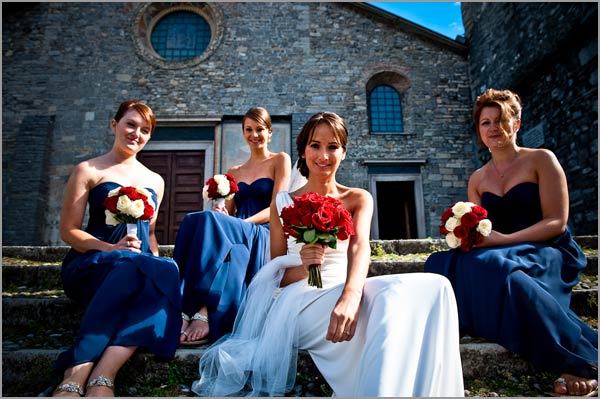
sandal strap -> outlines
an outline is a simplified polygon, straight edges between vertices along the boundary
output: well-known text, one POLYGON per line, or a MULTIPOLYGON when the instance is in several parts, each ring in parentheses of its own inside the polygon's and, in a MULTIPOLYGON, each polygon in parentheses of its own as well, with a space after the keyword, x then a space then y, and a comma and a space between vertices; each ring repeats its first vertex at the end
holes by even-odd
POLYGON ((207 322, 208 324, 209 320, 208 317, 204 315, 199 313, 195 313, 192 317, 191 320, 199 320, 203 322, 207 322))
POLYGON ((114 390, 114 385, 113 381, 109 378, 103 375, 99 375, 99 376, 95 378, 88 383, 87 388, 91 387, 100 386, 104 386, 114 390))
POLYGON ((67 392, 73 392, 77 393, 81 396, 84 396, 85 393, 82 387, 79 383, 73 382, 67 382, 58 386, 54 391, 54 393, 67 392))

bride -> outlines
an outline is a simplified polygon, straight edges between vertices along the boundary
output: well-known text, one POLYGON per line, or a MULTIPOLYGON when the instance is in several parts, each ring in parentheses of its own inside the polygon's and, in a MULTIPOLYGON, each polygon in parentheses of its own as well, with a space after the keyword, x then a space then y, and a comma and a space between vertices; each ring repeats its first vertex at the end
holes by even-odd
POLYGON ((250 395, 255 396, 282 396, 294 387, 298 350, 306 350, 337 396, 464 396, 456 303, 451 285, 446 278, 435 274, 417 273, 366 278, 370 259, 369 231, 373 210, 373 199, 366 190, 343 186, 336 181, 336 172, 346 153, 348 133, 344 120, 332 112, 321 112, 312 116, 304 126, 297 139, 300 173, 307 177, 307 183, 292 193, 279 192, 271 206, 271 261, 264 266, 252 280, 231 334, 223 337, 204 352, 200 362, 200 379, 194 382, 192 388, 195 393, 202 396, 250 395), (297 244, 293 238, 286 240, 279 215, 283 207, 293 203, 293 198, 310 192, 337 198, 352 215, 355 232, 349 239, 338 242, 337 249, 324 248, 319 245, 297 244), (323 289, 312 287, 307 282, 307 266, 315 263, 321 264, 323 289))

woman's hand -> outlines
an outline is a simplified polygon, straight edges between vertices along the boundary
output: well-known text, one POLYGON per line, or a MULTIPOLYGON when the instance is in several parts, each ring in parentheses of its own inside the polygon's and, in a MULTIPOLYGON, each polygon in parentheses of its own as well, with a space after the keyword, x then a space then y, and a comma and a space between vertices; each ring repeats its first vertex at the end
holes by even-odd
POLYGON ((300 251, 300 256, 302 260, 302 264, 307 271, 309 266, 313 264, 317 264, 322 265, 324 261, 325 246, 320 244, 304 244, 300 251))
POLYGON ((141 241, 133 234, 128 234, 125 236, 114 245, 114 250, 127 250, 138 253, 141 253, 141 241))
POLYGON ((334 343, 346 341, 350 341, 355 333, 358 319, 361 297, 361 293, 353 291, 344 290, 337 302, 330 316, 330 322, 327 333, 326 339, 334 343))
POLYGON ((477 245, 474 245, 474 248, 495 246, 507 244, 507 237, 506 235, 493 230, 492 230, 489 236, 483 238, 483 242, 477 245))
POLYGON ((215 204, 213 207, 213 211, 227 215, 229 215, 229 213, 225 205, 221 206, 219 206, 215 204))

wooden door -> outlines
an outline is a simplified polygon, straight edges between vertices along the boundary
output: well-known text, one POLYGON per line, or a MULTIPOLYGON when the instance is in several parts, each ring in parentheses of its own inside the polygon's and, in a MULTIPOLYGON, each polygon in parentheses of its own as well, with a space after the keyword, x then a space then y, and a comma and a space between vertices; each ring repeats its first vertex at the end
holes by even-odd
POLYGON ((155 229, 155 233, 159 244, 174 244, 179 224, 187 213, 203 210, 202 188, 205 180, 204 173, 205 151, 143 151, 138 154, 138 159, 149 168, 162 176, 165 181, 165 191, 159 211, 155 229))

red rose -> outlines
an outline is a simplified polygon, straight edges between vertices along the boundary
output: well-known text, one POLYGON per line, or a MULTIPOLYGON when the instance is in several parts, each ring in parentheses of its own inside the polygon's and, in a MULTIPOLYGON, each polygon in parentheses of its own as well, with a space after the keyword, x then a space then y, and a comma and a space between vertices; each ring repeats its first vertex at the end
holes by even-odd
POLYGON ((333 221, 333 208, 324 204, 317 212, 312 214, 312 223, 318 232, 326 232, 334 228, 336 226, 332 223, 333 221))
POLYGON ((475 226, 478 224, 479 220, 478 216, 473 212, 468 212, 462 216, 460 220, 461 224, 467 226, 470 230, 470 228, 475 226))
POLYGON ((439 228, 440 234, 445 235, 449 234, 449 231, 445 228, 445 224, 441 224, 439 228))
POLYGON ((480 206, 476 205, 471 208, 471 212, 473 212, 480 220, 483 219, 487 218, 488 214, 487 210, 480 206))
POLYGON ((456 237, 462 240, 468 237, 469 235, 469 227, 466 226, 462 224, 454 228, 453 232, 456 237))
POLYGON ((442 215, 441 220, 442 220, 442 224, 446 224, 445 223, 452 215, 453 217, 452 207, 450 207, 446 209, 442 215))
POLYGON ((119 212, 117 208, 118 196, 113 196, 111 197, 107 197, 103 202, 103 204, 110 212, 115 213, 119 212))
POLYGON ((153 216, 154 212, 154 208, 145 201, 144 202, 144 213, 141 217, 141 219, 146 220, 150 220, 153 216))

